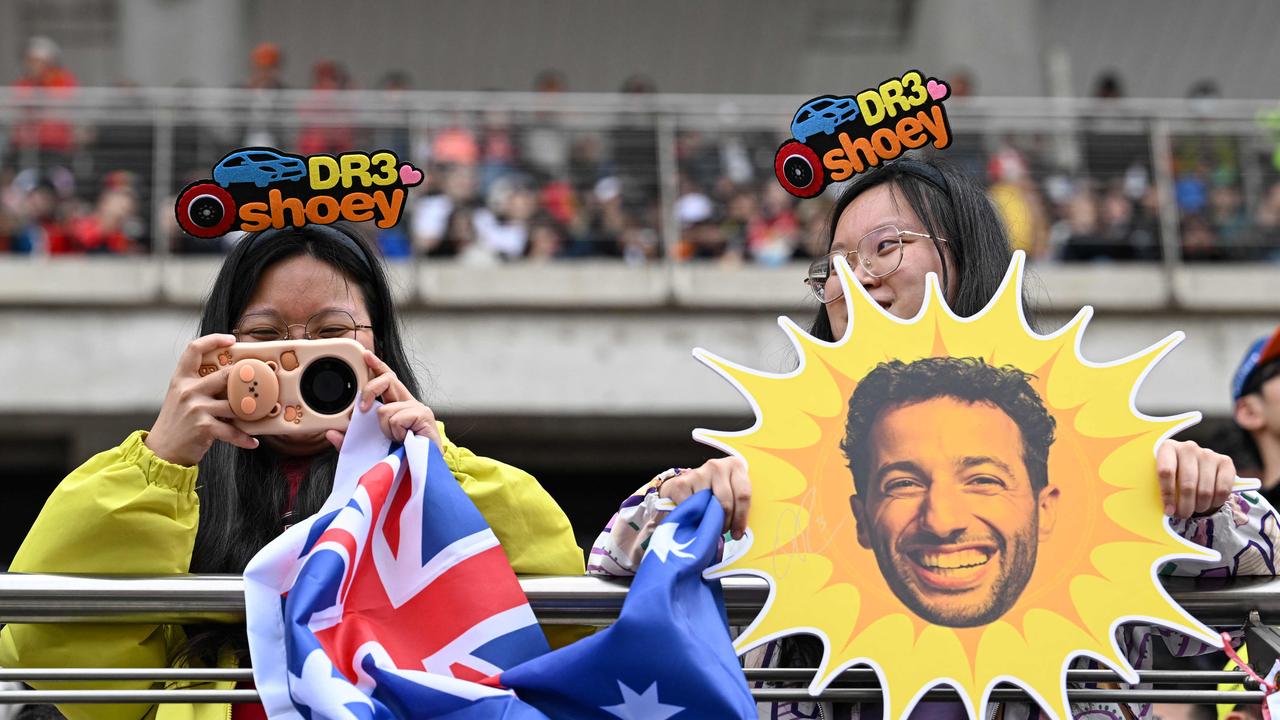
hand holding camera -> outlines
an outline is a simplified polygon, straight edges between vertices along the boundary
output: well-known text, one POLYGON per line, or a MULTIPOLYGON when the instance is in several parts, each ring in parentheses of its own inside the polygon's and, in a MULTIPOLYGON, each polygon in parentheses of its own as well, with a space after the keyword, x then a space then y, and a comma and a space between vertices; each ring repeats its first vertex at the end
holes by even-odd
POLYGON ((145 444, 161 459, 178 465, 195 466, 204 456, 216 438, 241 448, 254 449, 258 447, 258 440, 228 422, 235 417, 226 398, 227 383, 230 373, 229 366, 212 373, 199 374, 202 359, 207 353, 223 351, 236 343, 234 335, 212 334, 193 339, 182 353, 156 420, 145 440, 145 444))
MULTIPOLYGON (((385 436, 396 441, 402 441, 409 430, 420 436, 429 437, 443 453, 444 445, 438 431, 434 414, 431 409, 414 397, 387 364, 370 351, 364 350, 364 358, 374 376, 364 388, 361 394, 361 411, 368 411, 376 397, 381 397, 384 404, 377 410, 380 428, 385 436)), ((337 431, 330 431, 325 435, 336 448, 341 449, 343 434, 337 431)))
POLYGON ((429 437, 443 448, 432 411, 416 399, 383 361, 355 341, 342 339, 237 343, 232 335, 213 334, 193 340, 182 354, 158 418, 145 444, 163 460, 192 467, 202 459, 216 438, 245 449, 257 449, 259 441, 252 435, 303 436, 321 433, 339 450, 357 400, 366 412, 378 396, 385 402, 378 410, 379 425, 386 437, 402 442, 408 430, 429 437))

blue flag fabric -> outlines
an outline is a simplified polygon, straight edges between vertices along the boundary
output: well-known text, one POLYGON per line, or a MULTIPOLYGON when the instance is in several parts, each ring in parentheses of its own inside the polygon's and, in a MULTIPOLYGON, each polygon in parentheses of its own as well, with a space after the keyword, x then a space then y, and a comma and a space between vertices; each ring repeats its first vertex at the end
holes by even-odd
POLYGON ((703 580, 701 572, 715 560, 724 515, 709 491, 699 493, 676 509, 655 533, 615 626, 551 653, 497 539, 449 471, 438 449, 427 439, 410 435, 401 448, 382 437, 374 412, 356 412, 344 441, 331 495, 320 512, 286 531, 254 557, 245 573, 247 622, 255 682, 272 720, 395 720, 413 718, 476 720, 755 718, 755 706, 731 645, 717 583, 703 580))
POLYGON ((616 624, 601 632, 507 670, 500 676, 503 685, 516 691, 519 697, 553 718, 653 720, 696 718, 757 718, 757 711, 731 643, 717 581, 703 580, 702 572, 715 561, 724 520, 722 508, 708 489, 682 503, 654 533, 616 624))

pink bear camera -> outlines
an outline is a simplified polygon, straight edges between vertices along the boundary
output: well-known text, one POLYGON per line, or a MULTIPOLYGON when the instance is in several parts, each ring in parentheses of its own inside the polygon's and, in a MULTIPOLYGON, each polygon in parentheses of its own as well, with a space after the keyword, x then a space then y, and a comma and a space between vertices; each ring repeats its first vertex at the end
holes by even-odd
POLYGON ((364 347, 350 339, 323 340, 238 343, 203 357, 199 371, 202 377, 229 366, 227 397, 236 418, 232 424, 251 435, 309 435, 331 429, 345 430, 357 400, 370 376, 363 358, 364 347))

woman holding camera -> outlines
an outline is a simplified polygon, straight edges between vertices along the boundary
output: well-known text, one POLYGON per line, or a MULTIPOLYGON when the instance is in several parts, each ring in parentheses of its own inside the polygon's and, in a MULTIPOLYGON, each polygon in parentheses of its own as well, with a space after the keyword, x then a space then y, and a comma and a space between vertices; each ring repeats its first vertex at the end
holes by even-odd
MULTIPOLYGON (((399 442, 410 430, 435 442, 460 485, 490 523, 517 574, 579 575, 583 572, 582 556, 566 516, 534 478, 522 471, 454 445, 423 401, 403 345, 385 271, 364 237, 343 226, 305 226, 245 236, 226 258, 203 309, 199 334, 182 353, 155 423, 75 469, 52 494, 10 566, 14 572, 155 575, 186 573, 241 573, 250 559, 289 525, 318 511, 330 492, 343 433, 333 430, 308 436, 251 437, 230 423, 233 416, 226 395, 229 367, 200 377, 200 358, 234 343, 289 339, 350 338, 362 344, 372 377, 358 401, 366 411, 380 395, 377 418, 384 435, 399 442)), ((248 660, 243 627, 126 625, 8 625, 0 636, 0 667, 163 667, 170 664, 233 667, 248 660)), ((229 718, 226 705, 66 705, 59 708, 70 718, 134 720, 155 712, 158 718, 229 718)), ((146 688, 148 683, 108 683, 102 688, 146 688)), ((252 710, 238 705, 236 715, 252 710)))

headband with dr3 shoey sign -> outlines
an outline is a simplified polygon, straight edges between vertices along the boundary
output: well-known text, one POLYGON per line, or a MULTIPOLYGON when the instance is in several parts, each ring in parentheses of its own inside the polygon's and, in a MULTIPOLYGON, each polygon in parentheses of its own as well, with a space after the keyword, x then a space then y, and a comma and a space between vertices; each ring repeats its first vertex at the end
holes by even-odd
POLYGON ((186 232, 198 238, 214 238, 235 230, 251 232, 310 224, 330 224, 338 221, 373 222, 380 230, 396 226, 405 207, 408 189, 423 183, 423 172, 388 150, 302 156, 267 147, 249 147, 228 153, 213 167, 212 178, 188 184, 178 196, 175 209, 178 225, 186 232))
POLYGON ((782 143, 775 156, 775 175, 783 187, 795 197, 810 198, 821 193, 830 183, 847 180, 854 175, 930 143, 939 150, 950 146, 952 135, 943 102, 950 94, 950 88, 939 79, 926 79, 920 71, 911 70, 898 77, 890 78, 877 86, 849 96, 826 95, 811 99, 799 108, 790 126, 793 138, 782 143))

